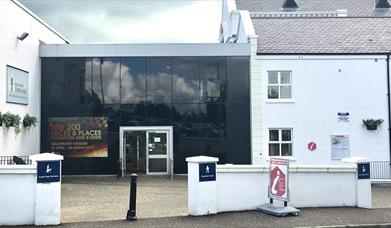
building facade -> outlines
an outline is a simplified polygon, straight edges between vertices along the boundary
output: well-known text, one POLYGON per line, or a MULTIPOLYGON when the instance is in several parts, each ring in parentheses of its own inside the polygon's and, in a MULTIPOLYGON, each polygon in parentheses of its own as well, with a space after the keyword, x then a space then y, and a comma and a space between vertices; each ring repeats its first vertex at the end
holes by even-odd
POLYGON ((251 96, 252 158, 253 164, 267 163, 271 156, 282 156, 300 164, 335 164, 347 157, 364 157, 374 161, 390 161, 389 104, 389 55, 391 50, 390 29, 390 8, 385 4, 380 4, 383 8, 379 8, 378 1, 346 1, 342 2, 330 1, 286 1, 228 0, 223 2, 223 15, 220 42, 251 43, 251 96), (381 119, 384 123, 376 130, 368 130, 362 123, 367 119, 381 119))
POLYGON ((364 157, 370 160, 390 161, 390 91, 391 13, 386 1, 357 0, 342 2, 310 0, 306 1, 264 0, 223 0, 220 43, 204 44, 71 44, 16 1, 1 1, 0 9, 9 8, 8 14, 1 15, 2 40, 0 78, 8 89, 0 95, 1 113, 11 112, 23 116, 27 114, 38 117, 39 127, 23 129, 18 133, 3 124, 0 140, 3 155, 27 155, 43 152, 54 152, 64 155, 64 174, 125 174, 132 172, 151 174, 183 174, 187 173, 185 157, 203 155, 218 157, 221 164, 266 164, 272 156, 289 158, 293 163, 318 165, 337 164, 347 157, 364 157), (382 120, 376 130, 368 129, 362 122, 367 119, 382 120), (18 85, 28 88, 27 96, 10 97, 18 85))

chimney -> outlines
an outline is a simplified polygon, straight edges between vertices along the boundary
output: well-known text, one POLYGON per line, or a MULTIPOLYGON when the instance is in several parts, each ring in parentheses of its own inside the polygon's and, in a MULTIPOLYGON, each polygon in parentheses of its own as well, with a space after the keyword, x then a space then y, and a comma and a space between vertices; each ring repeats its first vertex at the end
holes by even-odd
MULTIPOLYGON (((296 2, 294 1, 296 0, 284 0, 284 2, 282 6, 282 9, 285 10, 295 10, 299 8, 296 2)), ((386 1, 388 0, 384 0, 386 1)))
POLYGON ((389 4, 388 0, 375 0, 375 9, 387 9, 391 8, 390 4, 389 4))

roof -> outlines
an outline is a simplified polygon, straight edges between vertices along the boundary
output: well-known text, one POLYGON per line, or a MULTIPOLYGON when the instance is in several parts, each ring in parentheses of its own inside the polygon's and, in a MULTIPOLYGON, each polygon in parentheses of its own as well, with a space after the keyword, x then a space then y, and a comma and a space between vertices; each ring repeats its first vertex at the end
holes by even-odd
MULTIPOLYGON (((374 10, 375 0, 295 0, 299 7, 298 11, 334 11, 343 9, 347 9, 348 17, 391 17, 391 9, 374 10)), ((275 12, 282 11, 281 8, 283 4, 284 0, 236 0, 237 10, 247 10, 250 12, 275 12)))
POLYGON ((350 54, 387 53, 391 53, 391 18, 293 18, 289 19, 277 18, 265 18, 263 19, 253 19, 254 28, 258 37, 258 42, 257 53, 262 54, 314 54, 318 53, 337 54, 350 54))
POLYGON ((70 43, 68 39, 64 36, 49 25, 39 17, 27 8, 21 3, 17 0, 11 0, 11 2, 12 2, 19 7, 24 11, 27 13, 44 26, 59 37, 60 38, 66 42, 64 43, 70 43))

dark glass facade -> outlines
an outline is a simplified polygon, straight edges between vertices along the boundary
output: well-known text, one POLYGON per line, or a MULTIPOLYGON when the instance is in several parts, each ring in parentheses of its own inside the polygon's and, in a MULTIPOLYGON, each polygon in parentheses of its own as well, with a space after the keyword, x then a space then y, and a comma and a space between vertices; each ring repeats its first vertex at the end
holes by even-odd
POLYGON ((107 158, 65 158, 63 165, 63 174, 117 174, 119 154, 119 126, 173 126, 174 132, 174 173, 187 173, 185 157, 198 155, 215 156, 220 158, 220 163, 251 164, 250 133, 249 57, 152 57, 74 58, 42 58, 41 101, 42 108, 41 117, 41 152, 49 151, 49 139, 48 119, 52 117, 108 117, 108 137, 109 153, 107 158))

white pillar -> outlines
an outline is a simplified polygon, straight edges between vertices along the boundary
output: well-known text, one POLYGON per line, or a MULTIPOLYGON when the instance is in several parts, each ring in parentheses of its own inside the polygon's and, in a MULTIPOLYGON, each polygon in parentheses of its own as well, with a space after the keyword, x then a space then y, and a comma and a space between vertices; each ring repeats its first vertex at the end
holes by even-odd
MULTIPOLYGON (((371 184, 371 180, 370 178, 366 179, 360 179, 358 178, 359 174, 359 172, 363 173, 363 171, 361 170, 357 170, 360 168, 357 168, 356 181, 356 197, 357 207, 364 208, 372 208, 372 199, 371 184)), ((347 158, 342 160, 346 163, 352 163, 356 164, 357 167, 359 163, 369 163, 369 161, 367 158, 359 157, 350 157, 352 158, 347 158)), ((370 170, 367 170, 369 175, 370 170)))
POLYGON ((63 156, 49 153, 43 153, 30 156, 30 159, 34 162, 36 162, 37 170, 37 175, 35 197, 35 225, 57 225, 61 223, 61 160, 63 160, 63 156))
POLYGON ((217 194, 216 171, 216 163, 218 162, 218 158, 203 156, 198 156, 194 157, 185 158, 188 163, 188 210, 190 215, 196 216, 212 214, 217 214, 217 194))

